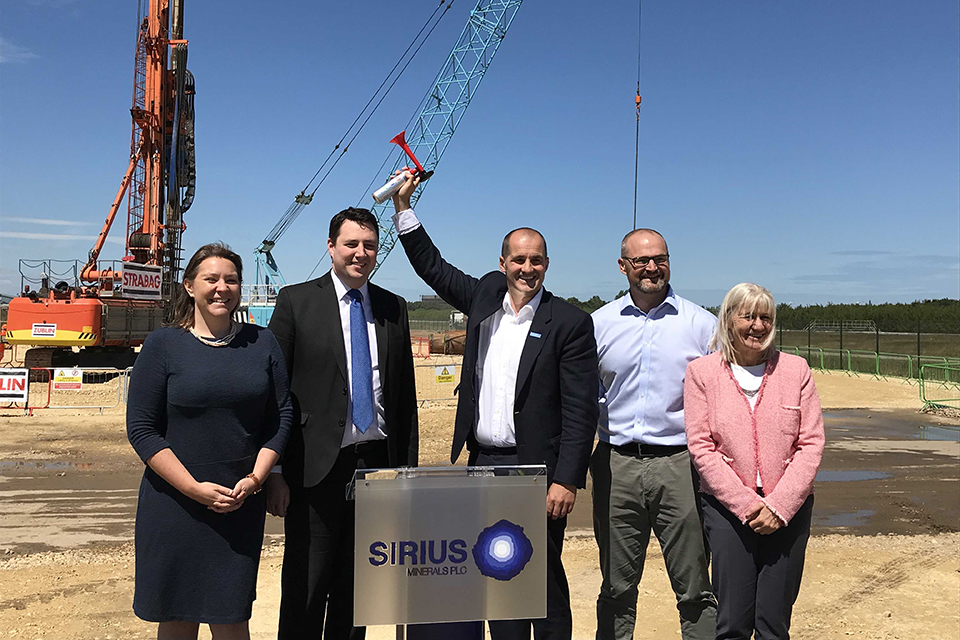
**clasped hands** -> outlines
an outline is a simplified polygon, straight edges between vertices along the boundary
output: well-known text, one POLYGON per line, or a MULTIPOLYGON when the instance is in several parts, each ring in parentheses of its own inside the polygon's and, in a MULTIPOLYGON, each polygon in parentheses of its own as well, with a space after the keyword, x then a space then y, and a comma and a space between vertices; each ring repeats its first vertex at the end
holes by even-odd
POLYGON ((776 531, 782 527, 781 521, 770 509, 766 504, 758 500, 751 507, 747 517, 747 525, 756 533, 762 535, 768 535, 776 531))
POLYGON ((249 477, 244 477, 237 482, 233 490, 213 482, 199 482, 194 489, 192 498, 217 513, 228 513, 239 509, 247 497, 254 494, 257 490, 257 484, 255 480, 249 477))

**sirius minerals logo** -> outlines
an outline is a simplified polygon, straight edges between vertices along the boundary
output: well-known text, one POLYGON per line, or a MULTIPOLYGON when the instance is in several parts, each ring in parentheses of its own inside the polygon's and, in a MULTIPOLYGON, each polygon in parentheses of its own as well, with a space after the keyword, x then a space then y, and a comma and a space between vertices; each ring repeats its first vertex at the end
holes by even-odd
POLYGON ((503 581, 507 581, 517 576, 531 559, 533 551, 532 545, 520 526, 503 519, 495 524, 484 529, 480 534, 472 550, 474 560, 479 570, 483 575, 503 581))
MULTIPOLYGON (((369 563, 375 567, 388 566, 403 566, 407 576, 460 576, 468 574, 467 559, 467 543, 464 539, 414 540, 386 541, 374 541, 369 548, 369 563)), ((533 555, 533 546, 521 527, 507 520, 503 519, 481 531, 472 549, 472 555, 477 568, 482 575, 502 581, 508 581, 520 574, 533 555)))

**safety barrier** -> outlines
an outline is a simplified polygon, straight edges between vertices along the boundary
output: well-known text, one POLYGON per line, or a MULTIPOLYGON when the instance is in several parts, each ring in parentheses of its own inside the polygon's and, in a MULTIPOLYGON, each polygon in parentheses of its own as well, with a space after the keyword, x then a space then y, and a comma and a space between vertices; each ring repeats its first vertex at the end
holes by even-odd
POLYGON ((413 357, 426 360, 431 358, 430 349, 430 339, 425 337, 411 337, 411 346, 413 357))
POLYGON ((923 356, 842 349, 825 349, 817 347, 809 347, 780 345, 779 350, 805 358, 812 369, 841 371, 852 376, 868 375, 877 379, 897 379, 906 384, 919 384, 920 399, 926 406, 957 406, 960 402, 956 396, 960 395, 960 358, 949 358, 938 356, 923 356))
POLYGON ((435 354, 433 358, 434 362, 430 364, 415 364, 415 371, 418 405, 427 406, 432 402, 447 402, 456 401, 456 392, 460 384, 461 368, 461 361, 460 357, 439 355, 435 354))
POLYGON ((789 346, 779 346, 780 351, 794 354, 805 358, 811 368, 823 370, 834 370, 846 372, 852 375, 862 374, 880 378, 894 377, 915 380, 919 377, 920 367, 927 365, 933 365, 953 367, 960 366, 960 358, 950 358, 938 356, 924 356, 843 349, 826 349, 817 347, 789 346))
POLYGON ((924 408, 933 407, 945 407, 960 408, 960 365, 953 365, 925 364, 920 367, 919 381, 920 397, 924 404, 924 408))
POLYGON ((7 408, 22 408, 25 413, 32 415, 36 410, 59 409, 77 410, 82 409, 96 409, 102 414, 104 410, 115 408, 125 401, 125 397, 130 369, 80 367, 74 368, 49 368, 30 368, 27 378, 27 403, 10 403, 7 408))

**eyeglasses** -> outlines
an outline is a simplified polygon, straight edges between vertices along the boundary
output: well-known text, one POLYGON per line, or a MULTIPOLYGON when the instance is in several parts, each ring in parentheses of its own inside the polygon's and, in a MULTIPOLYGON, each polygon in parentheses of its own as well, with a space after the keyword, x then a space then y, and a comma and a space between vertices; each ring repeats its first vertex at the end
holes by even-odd
POLYGON ((741 320, 752 323, 757 319, 759 319, 763 325, 767 326, 772 325, 772 320, 771 316, 763 314, 758 315, 754 313, 737 314, 741 320))
POLYGON ((622 256, 622 259, 628 261, 636 268, 646 267, 651 260, 658 266, 661 266, 669 262, 669 254, 661 254, 654 256, 646 256, 630 257, 622 256))

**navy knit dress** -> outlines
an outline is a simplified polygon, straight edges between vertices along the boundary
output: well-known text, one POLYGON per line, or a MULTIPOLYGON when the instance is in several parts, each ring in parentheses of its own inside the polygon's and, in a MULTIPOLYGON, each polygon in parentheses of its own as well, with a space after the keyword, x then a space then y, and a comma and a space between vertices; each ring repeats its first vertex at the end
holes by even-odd
MULTIPOLYGON (((166 327, 149 333, 131 375, 127 408, 127 436, 142 461, 169 447, 198 482, 210 481, 232 489, 239 480, 252 471, 260 449, 266 447, 281 453, 289 436, 293 413, 283 355, 273 334, 267 329, 246 323, 228 346, 210 347, 180 327, 166 327)), ((147 466, 140 486, 135 531, 136 566, 134 612, 142 619, 155 622, 180 621, 226 624, 243 622, 251 617, 265 518, 265 501, 263 493, 248 497, 240 509, 222 515, 181 494, 147 466)))

